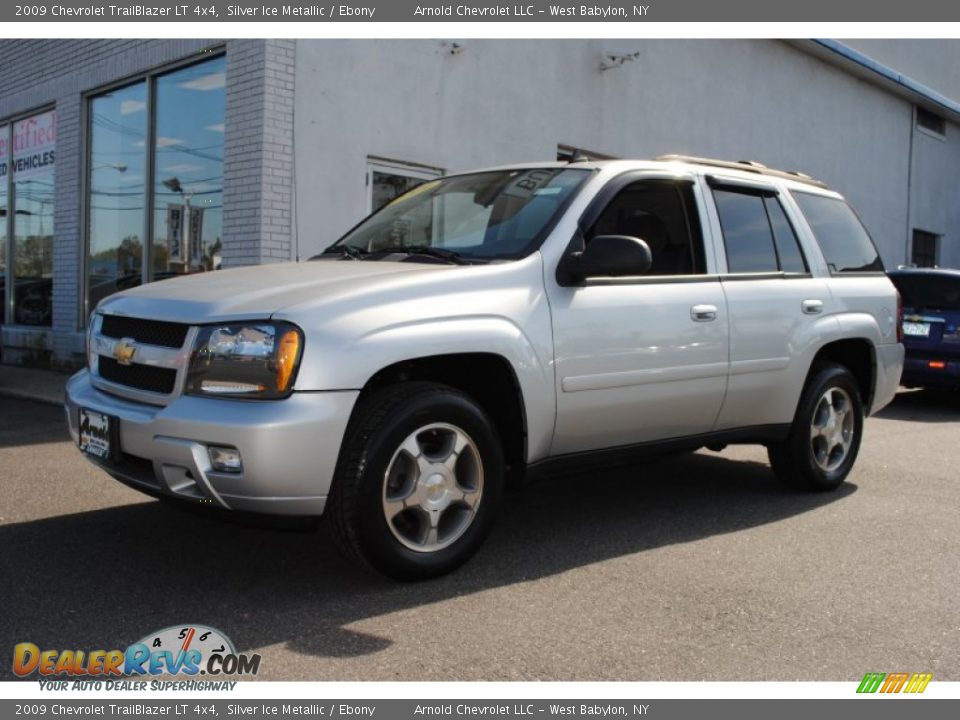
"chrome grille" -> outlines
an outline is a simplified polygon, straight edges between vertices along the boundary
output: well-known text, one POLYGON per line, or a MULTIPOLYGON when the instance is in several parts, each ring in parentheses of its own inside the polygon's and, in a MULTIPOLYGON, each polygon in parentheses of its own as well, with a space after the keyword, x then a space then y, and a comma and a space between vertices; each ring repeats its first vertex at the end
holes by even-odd
POLYGON ((178 323, 104 314, 100 333, 104 336, 114 338, 130 338, 139 343, 169 348, 182 348, 190 326, 178 323))
POLYGON ((89 367, 94 385, 106 392, 128 399, 158 405, 169 404, 182 390, 192 345, 198 329, 186 324, 106 314, 95 316, 91 329, 89 367))
POLYGON ((176 385, 177 369, 156 367, 132 363, 128 365, 124 365, 110 357, 100 356, 98 360, 98 370, 100 377, 108 381, 141 390, 169 395, 174 391, 176 385))

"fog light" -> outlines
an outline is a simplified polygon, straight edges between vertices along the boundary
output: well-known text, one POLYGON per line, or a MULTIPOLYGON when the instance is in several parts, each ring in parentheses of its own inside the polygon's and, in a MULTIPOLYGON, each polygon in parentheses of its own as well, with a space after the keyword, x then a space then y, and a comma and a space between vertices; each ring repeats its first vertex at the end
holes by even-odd
POLYGON ((238 473, 242 471, 242 465, 240 452, 236 448, 217 446, 208 446, 208 452, 212 467, 217 471, 234 473, 238 473))

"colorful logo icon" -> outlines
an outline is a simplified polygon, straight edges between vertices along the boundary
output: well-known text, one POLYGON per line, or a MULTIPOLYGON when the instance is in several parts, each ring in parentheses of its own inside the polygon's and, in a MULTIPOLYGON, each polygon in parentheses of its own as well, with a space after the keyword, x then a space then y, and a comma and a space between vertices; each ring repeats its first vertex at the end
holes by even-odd
POLYGON ((122 365, 130 365, 136 352, 136 346, 135 341, 131 338, 123 338, 114 345, 113 354, 118 363, 122 365))
POLYGON ((20 677, 26 677, 36 672, 43 676, 91 677, 104 676, 108 677, 172 675, 257 675, 261 655, 238 653, 232 641, 222 632, 212 627, 192 624, 170 627, 150 634, 123 650, 41 650, 35 643, 25 642, 14 646, 13 672, 20 677))
POLYGON ((912 673, 901 672, 897 673, 866 673, 856 692, 861 693, 909 693, 914 694, 923 693, 933 676, 932 673, 912 673))

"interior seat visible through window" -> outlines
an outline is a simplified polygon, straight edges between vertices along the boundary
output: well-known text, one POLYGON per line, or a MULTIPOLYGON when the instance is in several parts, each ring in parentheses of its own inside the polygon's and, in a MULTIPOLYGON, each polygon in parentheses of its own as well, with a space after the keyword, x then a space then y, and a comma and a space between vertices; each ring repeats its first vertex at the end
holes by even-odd
POLYGON ((646 275, 655 276, 702 274, 706 271, 700 227, 695 216, 691 216, 686 209, 696 207, 688 184, 669 181, 639 181, 628 186, 613 198, 586 234, 586 242, 598 235, 626 235, 644 240, 651 250, 652 266, 646 275))

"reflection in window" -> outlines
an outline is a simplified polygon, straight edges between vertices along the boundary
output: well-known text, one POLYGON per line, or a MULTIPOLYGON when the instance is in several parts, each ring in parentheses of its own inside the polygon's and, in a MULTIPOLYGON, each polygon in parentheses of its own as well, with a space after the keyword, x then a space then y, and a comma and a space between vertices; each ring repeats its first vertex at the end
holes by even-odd
POLYGON ((109 294, 140 284, 145 270, 147 282, 173 275, 219 268, 222 237, 223 148, 225 105, 225 58, 219 57, 105 93, 90 100, 89 228, 88 288, 90 309, 109 294), (147 208, 152 208, 152 224, 144 238, 147 208), (152 159, 153 182, 147 182, 147 158, 152 159), (152 147, 147 147, 148 138, 153 138, 152 147))
POLYGON ((820 246, 831 273, 858 272, 883 272, 883 265, 873 242, 859 218, 844 200, 823 195, 794 191, 793 195, 820 246))
POLYGON ((154 186, 154 228, 151 266, 154 280, 180 273, 218 269, 220 265, 223 195, 223 148, 225 105, 225 59, 218 58, 159 77, 156 81, 156 138, 154 186))
POLYGON ((807 268, 805 259, 799 246, 799 242, 786 215, 778 199, 774 197, 765 197, 764 202, 774 235, 781 271, 796 273, 807 273, 807 268))
POLYGON ((370 213, 376 212, 393 200, 427 181, 440 177, 443 172, 439 169, 393 161, 381 160, 371 158, 368 163, 368 175, 367 180, 370 193, 370 213))
POLYGON ((54 189, 54 173, 56 126, 56 112, 51 110, 17 121, 13 125, 9 170, 13 187, 13 235, 12 258, 14 287, 13 300, 14 322, 22 325, 48 326, 52 325, 52 304, 54 189))
POLYGON ((779 269, 771 228, 762 196, 723 190, 714 190, 714 196, 724 238, 729 273, 764 272, 775 271, 779 269))
POLYGON ((147 123, 145 81, 94 98, 90 103, 89 207, 89 255, 87 264, 88 286, 91 310, 100 300, 114 292, 140 284, 142 269, 145 179, 147 123))
POLYGON ((9 143, 9 126, 0 124, 0 324, 5 323, 7 306, 6 295, 6 269, 7 265, 6 258, 7 245, 8 201, 8 155, 7 150, 9 143))

